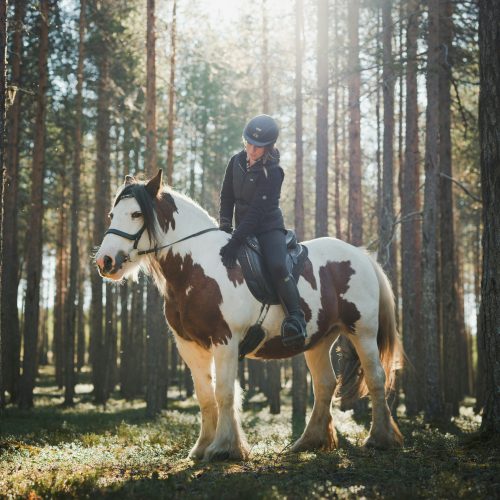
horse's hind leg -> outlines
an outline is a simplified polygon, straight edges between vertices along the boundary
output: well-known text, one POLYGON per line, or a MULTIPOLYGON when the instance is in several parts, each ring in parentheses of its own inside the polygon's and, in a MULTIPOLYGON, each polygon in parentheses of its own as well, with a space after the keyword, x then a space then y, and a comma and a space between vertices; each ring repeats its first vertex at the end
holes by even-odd
POLYGON ((202 348, 194 342, 187 341, 176 336, 177 345, 180 353, 183 359, 190 368, 193 379, 196 395, 200 406, 201 414, 201 426, 199 438, 189 454, 191 458, 202 459, 206 449, 214 439, 216 430, 217 420, 217 406, 215 396, 211 370, 213 357, 210 351, 202 348))
POLYGON ((348 337, 353 343, 359 357, 370 395, 372 404, 372 422, 368 438, 364 442, 364 446, 374 447, 384 449, 396 446, 401 446, 403 442, 402 436, 397 426, 392 417, 386 400, 385 387, 386 376, 380 360, 376 336, 376 329, 367 329, 357 329, 356 334, 348 337))
POLYGON ((338 443, 336 431, 333 424, 333 420, 331 412, 331 403, 336 384, 336 380, 330 356, 330 349, 336 337, 331 335, 318 344, 310 350, 305 352, 306 362, 312 377, 314 392, 314 405, 312 413, 308 423, 302 435, 292 447, 292 451, 296 452, 319 449, 326 450, 331 450, 338 447, 338 443))
POLYGON ((239 384, 236 388, 236 381, 238 365, 238 344, 234 341, 226 345, 220 345, 213 348, 214 354, 216 374, 216 397, 218 408, 218 417, 216 433, 213 441, 205 451, 204 460, 240 460, 248 458, 249 450, 240 422, 239 415, 240 403, 239 384))

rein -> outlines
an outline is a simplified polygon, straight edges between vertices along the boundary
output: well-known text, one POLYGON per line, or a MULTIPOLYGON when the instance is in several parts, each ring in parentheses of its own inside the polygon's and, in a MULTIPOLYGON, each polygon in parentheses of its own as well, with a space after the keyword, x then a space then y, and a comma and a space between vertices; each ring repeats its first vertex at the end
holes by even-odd
POLYGON ((106 231, 104 235, 110 234, 114 234, 130 240, 134 241, 133 249, 123 261, 127 261, 134 262, 137 256, 149 254, 189 239, 211 231, 219 231, 219 228, 215 227, 205 229, 193 234, 187 236, 176 241, 175 242, 158 247, 151 248, 147 250, 137 250, 138 243, 145 229, 145 225, 136 233, 134 234, 127 233, 117 229, 111 228, 106 231))

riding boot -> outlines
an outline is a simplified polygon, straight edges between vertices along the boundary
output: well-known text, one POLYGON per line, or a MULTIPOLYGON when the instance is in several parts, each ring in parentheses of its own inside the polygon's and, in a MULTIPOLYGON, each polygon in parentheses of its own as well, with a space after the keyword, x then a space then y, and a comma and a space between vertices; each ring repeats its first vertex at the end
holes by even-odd
POLYGON ((285 346, 301 346, 304 342, 307 335, 306 330, 306 323, 303 311, 300 306, 300 296, 293 276, 290 274, 283 280, 279 280, 276 284, 276 290, 284 308, 286 316, 282 324, 281 331, 282 341, 285 346))

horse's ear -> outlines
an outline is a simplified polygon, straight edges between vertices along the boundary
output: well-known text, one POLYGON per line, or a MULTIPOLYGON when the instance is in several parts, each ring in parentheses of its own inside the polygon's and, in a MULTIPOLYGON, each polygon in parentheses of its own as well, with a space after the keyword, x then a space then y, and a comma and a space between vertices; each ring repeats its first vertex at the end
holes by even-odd
POLYGON ((148 181, 145 187, 147 191, 150 195, 152 198, 156 198, 159 191, 162 185, 162 169, 159 169, 157 175, 148 181))
POLYGON ((136 182, 134 177, 130 175, 126 175, 125 178, 124 184, 127 185, 128 185, 132 184, 136 182))

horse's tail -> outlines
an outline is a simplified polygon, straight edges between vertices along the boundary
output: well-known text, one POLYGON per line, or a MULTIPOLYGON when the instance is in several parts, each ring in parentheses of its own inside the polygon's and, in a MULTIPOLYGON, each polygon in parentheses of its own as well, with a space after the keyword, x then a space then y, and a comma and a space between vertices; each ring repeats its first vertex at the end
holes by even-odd
MULTIPOLYGON (((379 264, 372 257, 368 255, 376 274, 379 286, 379 326, 377 336, 377 341, 380 359, 386 376, 385 389, 387 394, 394 386, 396 369, 401 367, 404 355, 401 342, 398 335, 395 310, 395 300, 390 281, 379 264)), ((343 371, 340 377, 336 389, 336 395, 340 397, 342 408, 349 408, 357 399, 368 395, 368 389, 358 355, 350 342, 345 342, 346 346, 342 347, 343 371)))

